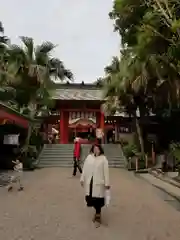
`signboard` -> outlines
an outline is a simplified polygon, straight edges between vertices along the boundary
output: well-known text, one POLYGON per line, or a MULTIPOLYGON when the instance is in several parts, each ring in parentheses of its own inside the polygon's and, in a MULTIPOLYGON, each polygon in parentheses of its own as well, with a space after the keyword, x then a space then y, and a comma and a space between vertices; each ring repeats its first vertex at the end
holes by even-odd
POLYGON ((10 135, 5 135, 4 137, 3 144, 8 145, 19 145, 19 134, 8 134, 10 135))
POLYGON ((131 128, 127 126, 119 126, 121 127, 117 127, 119 128, 117 129, 119 133, 131 133, 131 128))

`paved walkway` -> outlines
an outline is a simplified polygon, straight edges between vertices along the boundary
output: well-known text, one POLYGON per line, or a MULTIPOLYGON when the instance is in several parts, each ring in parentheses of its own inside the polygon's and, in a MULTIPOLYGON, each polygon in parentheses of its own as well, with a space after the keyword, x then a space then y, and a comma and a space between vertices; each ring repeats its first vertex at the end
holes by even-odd
POLYGON ((43 169, 27 174, 25 181, 26 188, 24 192, 17 192, 7 193, 5 188, 0 188, 0 238, 8 240, 96 240, 100 239, 105 240, 176 240, 180 238, 180 213, 167 203, 162 200, 157 194, 157 190, 143 180, 135 177, 132 173, 127 172, 123 170, 111 170, 112 193, 113 197, 110 209, 104 209, 104 215, 105 225, 98 229, 95 229, 91 221, 92 215, 92 211, 87 209, 84 205, 83 195, 83 191, 79 185, 79 181, 78 177, 74 179, 69 177, 71 174, 71 169, 59 169, 43 169))
MULTIPOLYGON (((142 174, 141 177, 142 178, 144 179, 153 185, 166 191, 173 196, 178 197, 176 198, 180 199, 180 188, 178 187, 173 186, 173 185, 158 178, 148 173, 146 174, 142 174)), ((163 180, 163 177, 162 178, 163 180)))

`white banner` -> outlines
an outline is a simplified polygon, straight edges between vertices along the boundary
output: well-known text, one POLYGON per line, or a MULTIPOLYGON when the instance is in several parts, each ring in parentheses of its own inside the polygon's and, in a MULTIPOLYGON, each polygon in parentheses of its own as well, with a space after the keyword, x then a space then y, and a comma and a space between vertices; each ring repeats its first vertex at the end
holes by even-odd
POLYGON ((5 135, 4 137, 3 144, 8 145, 19 145, 19 134, 8 134, 10 135, 5 135))

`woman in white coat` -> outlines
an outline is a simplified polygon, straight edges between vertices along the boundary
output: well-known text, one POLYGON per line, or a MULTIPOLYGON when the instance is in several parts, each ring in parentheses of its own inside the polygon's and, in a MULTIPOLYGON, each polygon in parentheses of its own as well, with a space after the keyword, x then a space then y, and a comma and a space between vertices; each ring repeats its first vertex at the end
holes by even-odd
POLYGON ((95 144, 91 149, 90 153, 87 157, 84 164, 83 169, 83 170, 80 181, 85 190, 86 201, 88 207, 94 207, 96 212, 93 221, 99 224, 100 226, 101 222, 101 210, 102 208, 105 204, 105 191, 109 189, 110 189, 109 176, 109 172, 108 161, 106 157, 104 156, 104 152, 101 146, 97 144, 95 144))

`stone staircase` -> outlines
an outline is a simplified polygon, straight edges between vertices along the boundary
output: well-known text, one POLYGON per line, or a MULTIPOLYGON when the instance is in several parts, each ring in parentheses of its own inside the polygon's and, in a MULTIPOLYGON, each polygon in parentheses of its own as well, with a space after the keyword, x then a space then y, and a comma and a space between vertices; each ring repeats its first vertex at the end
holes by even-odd
MULTIPOLYGON (((48 167, 73 167, 73 151, 74 145, 72 144, 48 144, 46 145, 45 145, 39 157, 39 161, 38 166, 43 168, 48 167)), ((125 158, 123 155, 120 145, 110 144, 104 144, 103 147, 106 156, 109 162, 109 166, 113 168, 124 168, 126 163, 125 158)), ((91 145, 85 144, 82 147, 81 157, 82 163, 88 154, 91 147, 91 145)))

